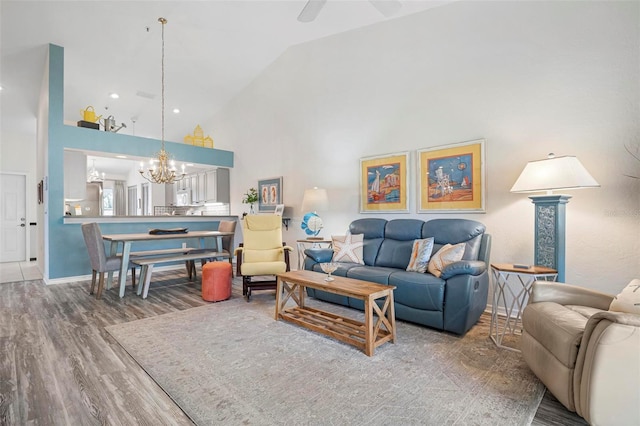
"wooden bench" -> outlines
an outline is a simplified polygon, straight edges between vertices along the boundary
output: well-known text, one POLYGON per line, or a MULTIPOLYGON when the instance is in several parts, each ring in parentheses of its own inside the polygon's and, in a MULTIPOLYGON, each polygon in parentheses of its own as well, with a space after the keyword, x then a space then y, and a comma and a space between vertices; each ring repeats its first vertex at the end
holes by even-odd
MULTIPOLYGON (((186 254, 195 249, 194 248, 188 247, 182 247, 178 248, 162 249, 155 250, 139 251, 129 252, 130 260, 136 258, 158 256, 172 254, 180 254, 178 253, 186 254)), ((132 286, 135 287, 136 283, 135 268, 134 266, 131 271, 132 275, 132 286)), ((191 263, 187 263, 186 266, 189 277, 191 279, 192 268, 191 267, 191 263)), ((122 253, 118 253, 117 256, 122 256, 122 253)))
POLYGON ((156 250, 138 251, 134 251, 130 252, 130 258, 139 257, 159 256, 163 255, 172 254, 176 254, 181 253, 186 254, 195 249, 194 248, 188 247, 181 247, 179 248, 162 249, 156 250))
POLYGON ((200 259, 219 258, 228 258, 229 254, 225 252, 207 251, 203 252, 199 251, 195 253, 179 254, 163 256, 137 257, 130 260, 133 264, 141 267, 140 276, 137 289, 137 294, 140 295, 142 291, 142 295, 143 299, 147 297, 151 277, 154 265, 160 263, 167 263, 181 261, 187 262, 200 259))

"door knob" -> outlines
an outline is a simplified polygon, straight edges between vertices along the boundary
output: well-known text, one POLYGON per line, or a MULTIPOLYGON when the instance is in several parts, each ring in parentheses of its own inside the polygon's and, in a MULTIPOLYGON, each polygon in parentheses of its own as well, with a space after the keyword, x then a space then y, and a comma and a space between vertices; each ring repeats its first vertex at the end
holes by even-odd
POLYGON ((20 221, 24 222, 25 220, 26 222, 26 218, 22 217, 24 218, 20 218, 20 221))
POLYGON ((25 227, 27 225, 23 224, 20 224, 21 227, 25 227))

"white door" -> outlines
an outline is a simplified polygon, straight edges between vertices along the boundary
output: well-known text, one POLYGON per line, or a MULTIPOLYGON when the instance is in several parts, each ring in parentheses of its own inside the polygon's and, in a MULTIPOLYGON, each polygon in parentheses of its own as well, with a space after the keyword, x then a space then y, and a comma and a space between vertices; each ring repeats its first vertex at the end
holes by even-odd
POLYGON ((26 237, 27 233, 26 210, 26 176, 2 173, 0 176, 0 262, 5 262, 26 261, 26 237))

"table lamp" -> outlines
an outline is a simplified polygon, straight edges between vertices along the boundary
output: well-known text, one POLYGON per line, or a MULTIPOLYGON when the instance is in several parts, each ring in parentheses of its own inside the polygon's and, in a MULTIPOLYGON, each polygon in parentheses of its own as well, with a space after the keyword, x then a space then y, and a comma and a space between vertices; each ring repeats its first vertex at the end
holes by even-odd
POLYGON ((309 239, 323 239, 317 236, 323 227, 323 223, 317 212, 319 210, 326 210, 328 207, 328 198, 326 190, 315 187, 314 188, 305 190, 302 203, 302 212, 308 212, 304 215, 301 227, 305 232, 309 239))
POLYGON ((535 228, 534 251, 535 264, 558 270, 558 281, 565 282, 565 237, 566 205, 571 197, 567 195, 553 194, 553 190, 565 190, 587 188, 600 186, 575 156, 563 156, 557 157, 551 153, 547 159, 529 161, 511 189, 513 193, 530 192, 540 192, 545 191, 546 195, 535 195, 529 197, 535 206, 535 228))

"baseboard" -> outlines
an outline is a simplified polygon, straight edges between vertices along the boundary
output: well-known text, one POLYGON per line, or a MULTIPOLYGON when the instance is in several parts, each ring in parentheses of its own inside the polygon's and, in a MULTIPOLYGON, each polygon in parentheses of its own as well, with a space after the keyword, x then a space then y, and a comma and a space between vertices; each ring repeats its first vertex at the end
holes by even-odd
MULTIPOLYGON (((92 279, 92 275, 90 273, 89 275, 85 275, 65 277, 56 279, 47 279, 43 278, 45 285, 51 285, 64 284, 81 281, 89 281, 92 279)), ((174 265, 170 265, 155 267, 152 269, 155 271, 164 271, 178 269, 183 269, 186 267, 182 264, 178 264, 174 265)), ((114 274, 114 281, 116 281, 120 273, 116 272, 114 274)))

